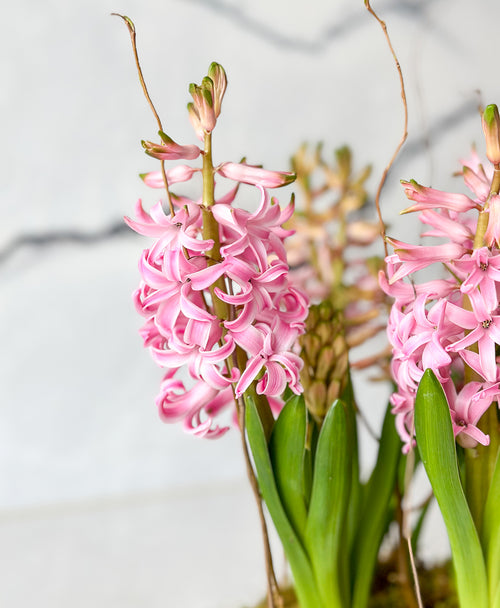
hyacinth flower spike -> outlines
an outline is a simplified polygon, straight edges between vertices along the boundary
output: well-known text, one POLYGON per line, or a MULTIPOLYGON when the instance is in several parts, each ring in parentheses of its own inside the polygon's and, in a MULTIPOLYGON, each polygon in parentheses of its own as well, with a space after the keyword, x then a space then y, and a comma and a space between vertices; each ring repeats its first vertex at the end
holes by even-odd
MULTIPOLYGON (((269 439, 274 421, 272 411, 277 412, 283 407, 282 395, 287 387, 297 394, 301 393, 300 372, 302 360, 294 351, 298 336, 304 331, 304 322, 308 312, 308 297, 290 283, 283 240, 293 233, 282 227, 293 211, 293 203, 283 209, 265 190, 286 185, 295 179, 292 173, 266 170, 242 163, 222 163, 215 168, 212 159, 212 133, 217 123, 226 86, 225 71, 214 62, 200 86, 192 84, 189 89, 193 100, 188 107, 189 117, 203 148, 193 145, 181 145, 165 134, 158 118, 161 143, 142 141, 146 153, 162 162, 161 171, 143 174, 144 182, 152 188, 165 187, 170 208, 168 215, 159 202, 147 214, 140 200, 136 206, 136 219, 126 218, 127 224, 136 231, 156 240, 140 257, 141 285, 134 295, 135 306, 146 319, 141 334, 155 361, 166 370, 156 402, 162 419, 168 422, 183 422, 184 429, 196 436, 214 438, 222 436, 230 427, 217 421, 223 410, 232 409, 240 429, 248 473, 257 500, 264 534, 268 580, 269 605, 277 606, 279 601, 259 492, 247 450, 245 434, 245 404, 249 398, 257 409, 259 421, 269 439), (262 198, 255 213, 233 207, 238 187, 219 199, 215 195, 215 175, 257 187, 262 198), (169 187, 176 183, 188 181, 198 172, 202 173, 203 191, 199 201, 171 195, 169 187), (203 163, 201 168, 182 165, 166 170, 162 163, 171 160, 196 160, 200 155, 203 163)), ((298 580, 310 580, 310 572, 305 565, 293 564, 298 580)), ((129 28, 135 53, 135 29, 128 18, 124 18, 129 28)), ((148 95, 137 60, 140 79, 149 102, 157 116, 148 95)))
POLYGON ((433 227, 425 236, 445 238, 449 241, 436 246, 413 246, 388 238, 395 249, 394 255, 387 257, 388 273, 381 281, 382 288, 396 298, 389 322, 388 335, 393 347, 392 370, 398 389, 391 399, 401 435, 408 446, 413 440, 412 424, 414 410, 417 443, 448 529, 457 578, 461 608, 480 606, 487 608, 500 606, 500 530, 491 517, 500 499, 500 475, 494 474, 500 442, 497 414, 500 378, 497 354, 500 343, 500 252, 499 248, 500 136, 500 120, 498 109, 493 105, 487 107, 481 116, 486 145, 486 155, 493 167, 484 166, 475 150, 464 162, 463 175, 466 186, 473 192, 475 199, 428 189, 413 182, 403 182, 406 194, 415 204, 405 211, 421 211, 421 221, 433 227), (450 272, 449 291, 426 294, 423 309, 421 299, 422 285, 407 280, 414 272, 436 262, 450 272), (465 496, 459 481, 446 485, 447 476, 457 481, 454 439, 465 449, 465 496), (445 311, 440 323, 426 325, 423 320, 439 308, 445 311), (448 437, 445 468, 436 427, 448 437), (408 318, 406 333, 403 337, 397 326, 408 318), (422 356, 432 345, 439 347, 430 358, 422 356), (464 534, 469 535, 468 553, 463 551, 464 534), (488 581, 485 577, 483 554, 486 561, 488 581))

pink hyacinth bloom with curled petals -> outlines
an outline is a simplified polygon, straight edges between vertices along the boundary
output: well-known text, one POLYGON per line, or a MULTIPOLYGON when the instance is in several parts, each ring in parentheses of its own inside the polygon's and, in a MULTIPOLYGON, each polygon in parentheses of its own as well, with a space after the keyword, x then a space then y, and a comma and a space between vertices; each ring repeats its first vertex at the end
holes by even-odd
POLYGON ((147 213, 138 200, 135 219, 126 218, 127 224, 137 232, 154 239, 153 244, 143 252, 139 265, 142 281, 134 296, 135 307, 146 318, 141 334, 156 363, 167 370, 157 400, 161 418, 169 422, 182 421, 186 431, 200 437, 213 438, 222 436, 228 429, 227 424, 218 424, 219 414, 234 406, 236 400, 254 383, 258 393, 266 395, 274 412, 282 406, 281 396, 287 385, 298 394, 302 389, 299 378, 302 361, 294 351, 297 338, 304 330, 304 322, 308 312, 308 298, 290 283, 283 242, 292 232, 282 227, 293 211, 293 204, 284 209, 259 185, 260 205, 254 213, 233 207, 237 188, 215 203, 211 210, 219 225, 220 260, 206 257, 214 244, 213 239, 203 239, 203 215, 200 203, 181 197, 174 198, 176 208, 173 215, 165 213, 160 202, 147 213), (236 346, 247 353, 248 361, 243 369, 236 367, 233 356, 236 346), (228 308, 228 315, 220 319, 214 305, 213 298, 219 298, 228 308), (190 379, 180 378, 183 369, 190 379))
POLYGON ((195 436, 209 438, 219 438, 229 430, 229 426, 225 425, 221 426, 215 422, 217 415, 232 405, 234 398, 230 385, 221 390, 212 387, 204 381, 198 381, 190 388, 186 388, 184 382, 174 377, 178 369, 168 371, 160 387, 160 392, 156 398, 156 402, 161 418, 166 422, 171 422, 183 421, 184 429, 195 436))
POLYGON ((399 260, 402 264, 388 282, 393 283, 436 262, 449 262, 462 256, 467 250, 465 247, 457 243, 446 243, 441 245, 429 246, 412 245, 392 238, 387 237, 387 241, 393 246, 399 260))
POLYGON ((252 263, 256 264, 261 272, 267 268, 269 256, 273 255, 286 263, 286 252, 283 242, 286 237, 292 235, 293 231, 284 229, 282 225, 292 216, 294 208, 292 202, 282 211, 277 203, 262 186, 257 186, 261 194, 261 198, 259 206, 254 214, 242 209, 235 209, 231 205, 218 203, 213 206, 212 211, 222 231, 224 242, 220 252, 224 256, 240 256, 252 263))
POLYGON ((136 212, 137 220, 125 217, 125 222, 134 230, 140 234, 158 238, 156 249, 165 248, 171 250, 178 250, 183 246, 199 253, 210 250, 215 242, 210 239, 205 240, 201 238, 200 230, 201 224, 201 214, 199 208, 195 206, 178 210, 173 216, 164 213, 161 202, 157 203, 151 210, 149 214, 144 211, 141 199, 136 204, 136 212))
POLYGON ((461 194, 454 194, 445 192, 431 188, 425 187, 412 180, 413 181, 403 181, 401 182, 405 189, 405 193, 408 198, 416 203, 400 213, 408 213, 416 211, 422 211, 426 209, 433 209, 437 208, 446 209, 461 213, 478 207, 477 203, 465 195, 461 194))
MULTIPOLYGON (((193 177, 194 173, 198 172, 201 170, 187 165, 179 165, 166 171, 167 184, 170 186, 176 183, 188 181, 193 177)), ((161 189, 165 187, 163 175, 161 171, 154 171, 147 173, 139 175, 144 182, 149 187, 157 189, 161 189)))
POLYGON ((256 166, 249 165, 245 163, 239 163, 225 162, 217 168, 217 172, 224 177, 244 183, 252 185, 258 185, 267 188, 278 188, 292 183, 295 179, 295 174, 290 172, 283 172, 266 170, 256 166))
POLYGON ((386 272, 380 274, 380 286, 395 299, 389 318, 387 331, 393 352, 391 371, 397 388, 391 399, 397 427, 407 451, 413 444, 413 408, 418 385, 425 369, 432 369, 446 393, 457 441, 465 447, 488 444, 489 438, 476 426, 482 415, 499 397, 500 373, 496 355, 500 341, 500 196, 490 194, 493 172, 491 167, 485 167, 474 150, 469 159, 463 161, 464 184, 475 194, 473 199, 461 194, 452 194, 421 186, 415 182, 403 182, 406 195, 415 203, 404 212, 420 211, 420 221, 431 228, 422 233, 422 238, 440 239, 438 245, 413 245, 391 238, 386 241, 394 247, 394 253, 386 257, 386 272), (420 283, 415 278, 415 272, 430 266, 449 272, 448 277, 420 283), (473 370, 484 382, 466 381, 465 368, 473 370), (479 211, 489 222, 477 237, 479 211))
POLYGON ((294 393, 299 394, 303 391, 299 376, 303 363, 299 356, 292 352, 292 348, 298 336, 298 332, 279 319, 275 319, 272 325, 260 324, 249 326, 241 332, 231 332, 236 341, 250 356, 247 367, 241 376, 236 386, 236 396, 242 395, 263 369, 264 374, 257 383, 257 393, 274 396, 282 394, 287 384, 294 393))
POLYGON ((450 320, 467 331, 466 335, 446 347, 448 351, 458 352, 473 345, 477 345, 481 368, 481 375, 488 381, 495 381, 498 374, 498 369, 496 361, 495 345, 500 344, 500 315, 492 315, 480 298, 472 300, 473 311, 469 311, 450 303, 448 313, 450 320))
POLYGON ((159 144, 149 141, 141 141, 142 145, 148 155, 159 160, 194 160, 201 154, 202 150, 197 145, 179 145, 164 133, 160 132, 163 143, 159 144))
POLYGON ((166 370, 156 402, 162 419, 168 422, 182 422, 185 430, 196 436, 214 438, 222 436, 229 428, 227 423, 221 423, 219 415, 230 409, 241 411, 239 401, 250 387, 266 397, 271 411, 276 415, 283 405, 282 395, 288 385, 296 394, 302 390, 299 379, 302 361, 296 353, 298 336, 304 332, 309 302, 307 296, 292 284, 283 241, 294 232, 283 227, 293 213, 293 199, 284 209, 266 190, 290 184, 296 177, 292 173, 267 170, 244 163, 225 162, 214 166, 212 159, 212 132, 217 122, 227 82, 223 67, 213 62, 201 85, 191 84, 189 90, 193 99, 188 105, 189 118, 203 146, 178 144, 160 129, 160 143, 142 141, 146 154, 162 161, 203 159, 202 168, 179 164, 174 167, 146 173, 141 176, 148 187, 167 190, 169 214, 161 200, 146 212, 140 199, 136 205, 134 218, 125 217, 125 222, 136 232, 154 240, 139 258, 141 281, 133 296, 135 308, 145 318, 140 333, 155 362, 166 370), (261 200, 253 213, 234 205, 241 183, 255 186, 261 200), (193 179, 200 172, 203 188, 198 200, 172 192, 170 186, 193 179), (215 177, 234 179, 236 186, 222 196, 218 196, 215 177))
POLYGON ((496 195, 491 197, 488 204, 489 219, 487 229, 485 235, 485 242, 488 247, 500 247, 500 196, 496 195))
POLYGON ((469 448, 475 447, 478 443, 484 445, 489 445, 489 437, 476 426, 481 417, 493 402, 497 400, 500 394, 500 383, 483 383, 472 381, 467 384, 457 393, 453 383, 448 383, 445 390, 449 405, 452 419, 454 433, 458 441, 462 447, 469 448))
POLYGON ((433 229, 422 232, 421 237, 441 237, 449 239, 451 242, 456 243, 467 249, 472 249, 474 237, 472 226, 465 222, 460 223, 445 210, 438 212, 431 210, 425 210, 420 213, 419 218, 421 222, 432 227, 433 229))

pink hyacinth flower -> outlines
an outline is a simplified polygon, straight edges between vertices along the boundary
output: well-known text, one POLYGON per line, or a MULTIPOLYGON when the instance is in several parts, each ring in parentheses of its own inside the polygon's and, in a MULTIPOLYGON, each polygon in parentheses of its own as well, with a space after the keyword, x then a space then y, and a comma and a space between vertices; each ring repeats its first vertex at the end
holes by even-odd
POLYGON ((476 294, 476 289, 479 288, 481 295, 487 304, 490 310, 494 310, 497 305, 497 290, 496 286, 500 281, 500 254, 494 255, 486 246, 473 251, 472 254, 463 256, 463 258, 454 262, 454 266, 465 278, 461 286, 461 291, 473 299, 476 294))
POLYGON ((138 199, 135 209, 137 221, 125 216, 124 221, 134 230, 140 234, 158 238, 154 249, 180 250, 184 246, 194 251, 201 252, 210 250, 213 245, 213 239, 204 240, 198 237, 201 217, 198 206, 188 209, 182 208, 172 216, 165 213, 160 202, 153 206, 149 214, 144 211, 141 199, 138 199))
POLYGON ((488 381, 492 382, 496 381, 498 371, 495 353, 495 345, 500 343, 500 316, 491 314, 480 297, 472 299, 473 311, 465 310, 450 302, 447 308, 447 315, 452 322, 468 331, 464 337, 447 346, 447 351, 458 352, 472 345, 477 344, 480 363, 481 375, 488 381))
POLYGON ((463 246, 457 243, 447 243, 435 246, 426 246, 412 245, 386 236, 386 240, 393 246, 400 261, 404 263, 401 266, 389 280, 391 284, 412 273, 427 267, 432 263, 441 262, 449 262, 459 258, 467 251, 463 246))
POLYGON ((479 443, 486 446, 490 442, 489 437, 482 432, 476 425, 484 413, 497 398, 500 394, 499 383, 482 383, 473 381, 466 384, 457 395, 452 382, 447 385, 445 391, 447 395, 450 407, 454 433, 458 442, 462 447, 469 448, 473 448, 479 443))
POLYGON ((294 233, 281 227, 292 216, 294 208, 292 202, 283 210, 262 186, 258 186, 261 193, 261 200, 258 209, 253 213, 240 209, 235 209, 228 204, 216 203, 212 208, 212 212, 223 232, 226 241, 221 248, 221 255, 226 256, 239 256, 244 255, 246 260, 256 263, 262 272, 267 268, 269 254, 272 253, 286 263, 286 253, 283 243, 284 238, 294 233))
POLYGON ((415 180, 407 181, 400 181, 405 188, 405 195, 411 200, 417 203, 409 207, 402 211, 401 214, 437 208, 447 209, 461 213, 474 208, 479 208, 478 204, 465 195, 445 192, 420 185, 415 180))
POLYGON ((484 237, 486 244, 490 247, 500 247, 500 195, 496 195, 490 198, 488 205, 489 216, 487 229, 484 237))
MULTIPOLYGON (((177 183, 188 181, 191 179, 195 172, 199 172, 201 169, 193 168, 187 165, 179 165, 166 171, 167 184, 170 185, 177 183)), ((141 178, 148 187, 160 189, 165 187, 163 176, 161 171, 155 171, 139 175, 141 178)))
POLYGON ((194 160, 202 153, 201 149, 195 145, 188 145, 184 146, 178 144, 165 134, 161 132, 160 133, 164 144, 159 144, 149 141, 141 141, 142 145, 148 155, 159 160, 194 160))
POLYGON ((258 324, 254 326, 249 326, 241 332, 231 332, 234 339, 250 356, 245 369, 237 383, 235 393, 238 398, 243 394, 264 368, 265 372, 261 379, 257 381, 257 393, 274 396, 281 395, 287 385, 297 394, 302 392, 299 375, 303 364, 302 359, 291 351, 299 333, 278 319, 276 319, 271 327, 266 324, 258 324))
POLYGON ((213 388, 203 381, 196 382, 190 389, 186 389, 182 381, 174 378, 176 370, 169 370, 160 386, 160 392, 157 397, 156 402, 161 418, 166 422, 184 421, 184 429, 195 436, 215 439, 220 437, 229 430, 228 426, 220 426, 214 423, 215 416, 233 403, 234 399, 231 386, 221 390, 213 388))
POLYGON ((435 237, 443 237, 447 238, 453 242, 458 243, 465 247, 472 249, 474 237, 474 233, 471 226, 462 220, 453 219, 445 212, 439 212, 429 209, 421 212, 418 219, 423 223, 428 225, 434 228, 434 230, 427 230, 420 235, 424 237, 430 236, 435 237))
POLYGON ((217 168, 217 172, 224 177, 244 183, 252 185, 259 185, 265 188, 278 188, 292 183, 296 178, 295 173, 272 171, 263 169, 259 167, 241 163, 225 162, 217 168))

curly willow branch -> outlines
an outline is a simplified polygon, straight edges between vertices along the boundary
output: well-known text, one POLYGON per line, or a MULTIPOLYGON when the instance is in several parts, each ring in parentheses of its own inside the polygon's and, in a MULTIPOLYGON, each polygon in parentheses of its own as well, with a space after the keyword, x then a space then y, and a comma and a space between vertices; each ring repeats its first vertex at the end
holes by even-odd
MULTIPOLYGON (((111 13, 111 16, 116 16, 121 18, 128 28, 138 75, 143 92, 158 125, 160 133, 163 131, 162 123, 159 115, 153 103, 148 90, 143 74, 139 59, 137 47, 135 25, 129 17, 116 13, 111 13)), ((173 205, 170 192, 165 167, 165 161, 161 159, 161 172, 167 197, 167 200, 171 214, 174 215, 175 211, 173 205)))
MULTIPOLYGON (((399 61, 392 45, 385 22, 381 20, 372 8, 369 0, 365 0, 365 5, 368 10, 381 26, 388 45, 395 62, 399 78, 401 90, 401 95, 404 112, 404 122, 403 133, 393 155, 383 173, 377 190, 375 202, 381 230, 381 234, 383 238, 385 254, 388 255, 387 245, 385 237, 385 224, 383 220, 380 205, 380 195, 387 178, 387 176, 408 136, 408 109, 404 81, 402 72, 399 61)), ((403 512, 402 536, 406 539, 415 589, 415 594, 419 608, 423 608, 420 590, 411 541, 411 530, 408 524, 408 513, 403 512)), ((408 468, 405 472, 405 489, 409 488, 409 480, 414 468, 414 457, 411 451, 406 464, 408 468)))
POLYGON ((365 0, 365 5, 367 9, 379 23, 384 33, 388 45, 395 62, 400 82, 401 92, 401 96, 403 104, 404 114, 404 121, 403 134, 395 150, 393 155, 385 169, 380 180, 376 195, 375 202, 381 230, 381 235, 383 239, 385 254, 388 255, 387 244, 385 238, 386 234, 385 229, 385 224, 383 220, 380 205, 380 196, 388 174, 408 136, 408 109, 404 81, 402 72, 399 61, 393 47, 387 30, 386 23, 382 21, 372 8, 369 0, 365 0))

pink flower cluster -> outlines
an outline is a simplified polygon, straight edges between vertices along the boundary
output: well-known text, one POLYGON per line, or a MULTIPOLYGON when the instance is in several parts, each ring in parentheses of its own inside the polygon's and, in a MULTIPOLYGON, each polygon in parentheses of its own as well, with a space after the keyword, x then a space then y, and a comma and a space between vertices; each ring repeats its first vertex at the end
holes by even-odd
MULTIPOLYGON (((138 200, 135 219, 126 218, 127 224, 137 232, 155 239, 153 245, 142 253, 139 265, 142 281, 134 297, 137 310, 147 319, 141 331, 145 346, 149 347, 155 362, 167 369, 156 401, 162 418, 168 422, 182 420, 187 431, 199 436, 218 437, 229 429, 214 422, 215 416, 230 405, 255 381, 257 393, 268 395, 271 407, 280 409, 280 397, 287 385, 296 393, 302 392, 299 376, 303 361, 292 351, 298 337, 303 331, 308 309, 308 297, 290 284, 283 241, 291 232, 282 227, 294 211, 292 202, 283 211, 262 185, 256 185, 260 192, 260 204, 254 214, 232 206, 238 187, 209 208, 219 228, 220 259, 214 260, 206 256, 214 244, 213 240, 202 238, 203 202, 174 196, 175 214, 166 215, 159 202, 147 214, 138 200), (214 297, 227 304, 228 318, 220 318, 215 311, 214 297), (188 388, 179 371, 185 367, 194 381, 188 388), (245 353, 243 369, 237 349, 245 353)), ((182 165, 167 171, 168 183, 190 179, 196 170, 182 165)), ((256 181, 275 182, 281 174, 258 169, 256 181)), ((164 186, 159 173, 143 175, 145 183, 153 187, 164 186)), ((241 182, 253 179, 253 167, 244 166, 241 182)), ((232 179, 237 178, 236 164, 229 164, 232 179)))
POLYGON ((387 238, 395 253, 386 258, 387 274, 381 273, 380 283, 384 291, 395 299, 388 323, 388 336, 393 349, 392 374, 398 388, 391 398, 399 434, 408 450, 413 440, 413 412, 416 390, 425 369, 431 368, 443 386, 449 404, 455 436, 464 447, 472 447, 478 444, 488 445, 490 439, 476 426, 482 415, 500 395, 500 376, 496 353, 500 340, 500 221, 500 198, 492 188, 493 170, 484 168, 474 150, 471 158, 463 162, 463 178, 473 197, 448 193, 422 186, 413 181, 403 183, 406 195, 414 203, 405 212, 418 211, 421 222, 431 228, 421 236, 444 238, 447 242, 429 246, 413 245, 387 238), (435 263, 444 266, 450 274, 446 277, 417 283, 414 276, 408 283, 406 277, 435 263), (478 212, 489 221, 480 245, 474 247, 478 223, 478 212), (464 376, 466 366, 475 373, 464 376))

